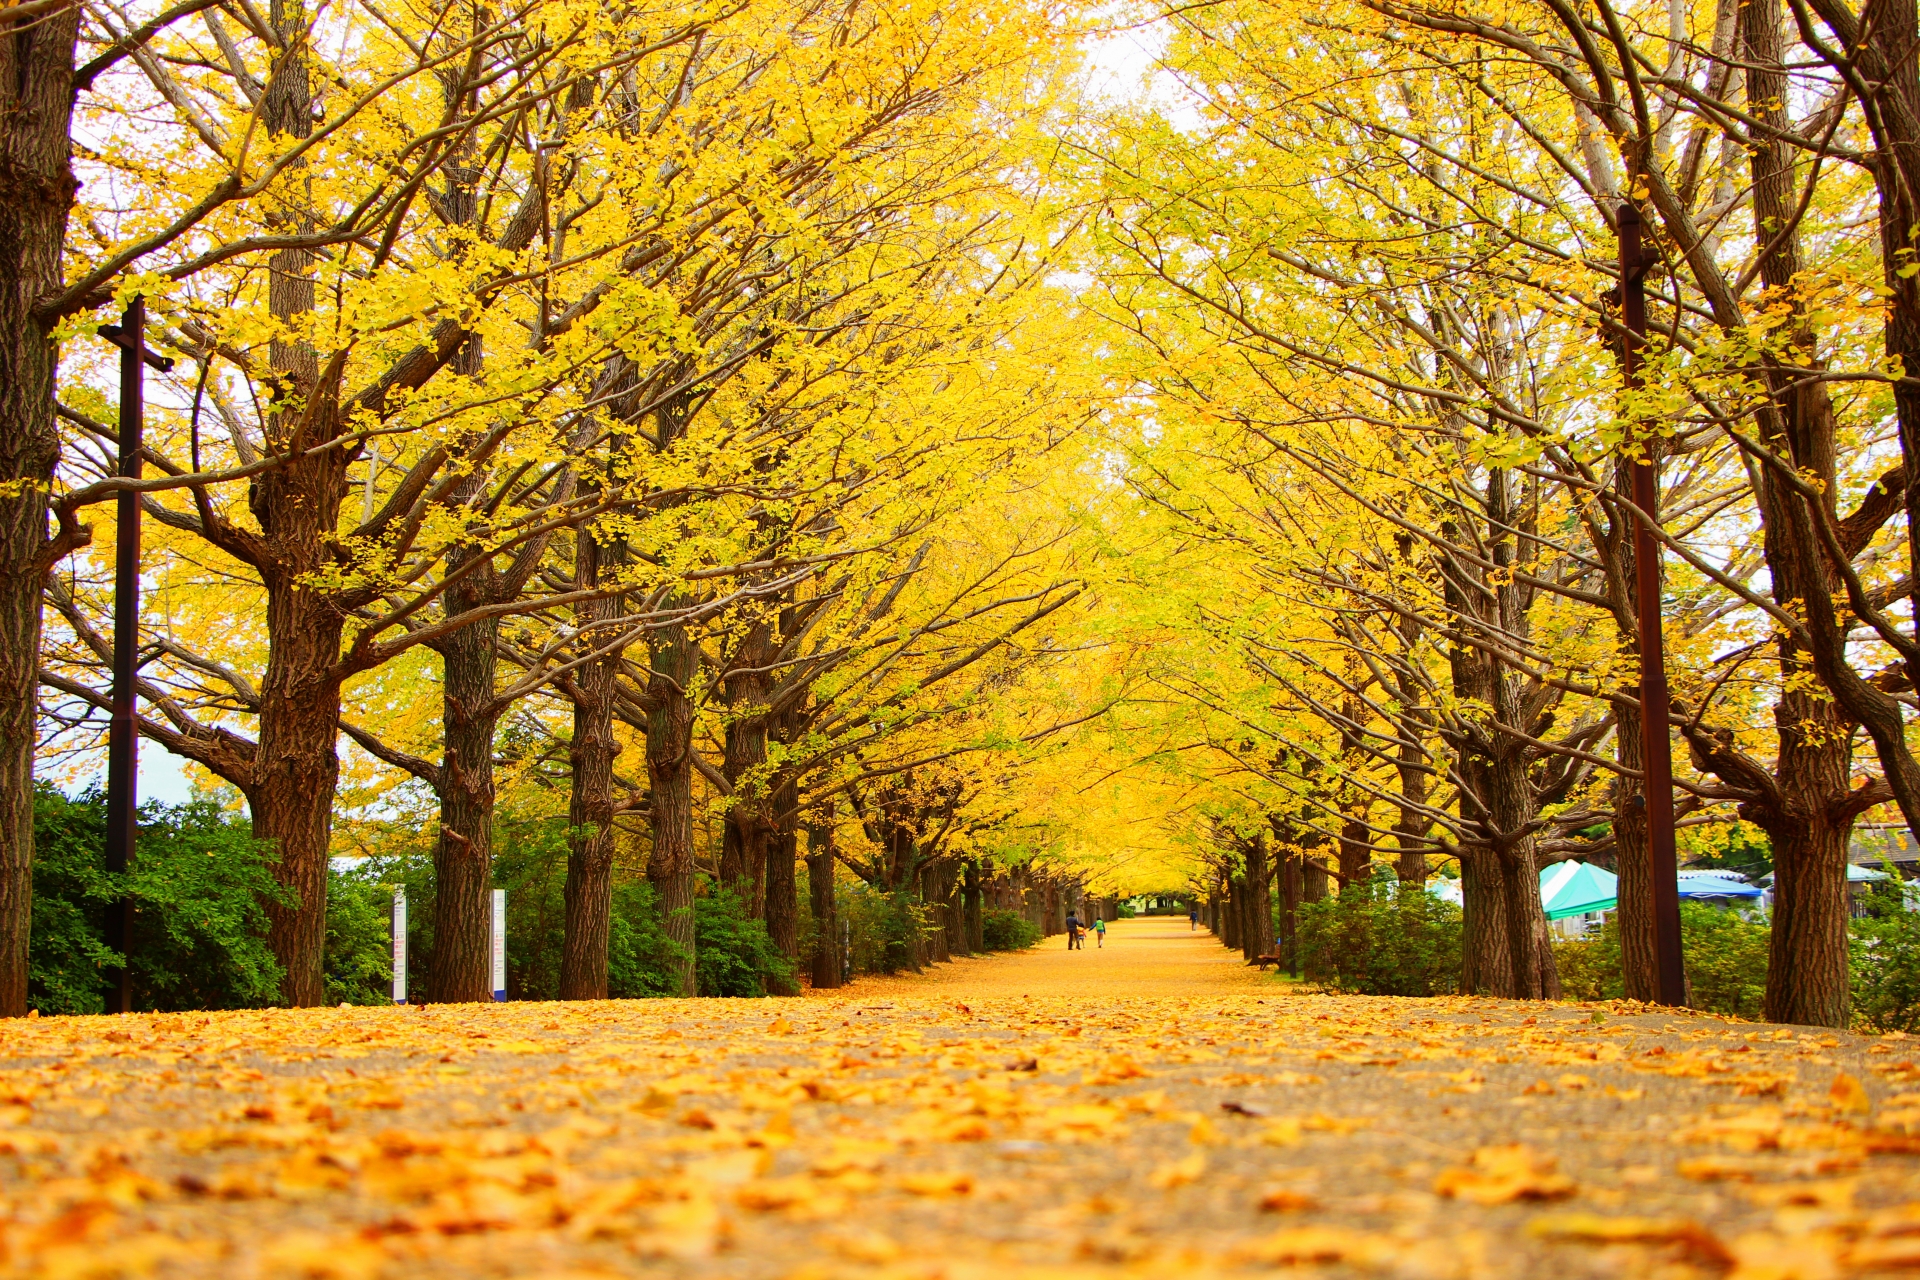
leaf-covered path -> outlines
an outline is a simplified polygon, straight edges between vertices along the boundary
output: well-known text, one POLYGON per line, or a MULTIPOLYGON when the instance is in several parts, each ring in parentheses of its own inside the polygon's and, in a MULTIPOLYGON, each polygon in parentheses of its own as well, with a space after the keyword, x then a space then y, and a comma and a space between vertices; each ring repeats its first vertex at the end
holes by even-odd
POLYGON ((1405 1277, 1723 1276, 1810 1280, 1920 1266, 1920 1070, 1911 1044, 1609 1007, 1321 996, 1251 972, 1184 923, 1119 925, 1104 952, 1045 948, 797 1001, 670 1001, 255 1012, 13 1022, 0 1050, 0 1268, 21 1276, 588 1276, 992 1278, 1258 1274, 1274 1266, 1405 1277))
POLYGON ((1184 917, 1115 921, 1104 947, 1089 935, 1084 950, 1068 952, 1064 936, 1053 937, 1028 951, 992 954, 932 968, 924 974, 864 978, 846 992, 819 992, 820 998, 845 998, 847 994, 892 993, 921 996, 942 994, 1015 997, 1216 996, 1239 991, 1269 993, 1274 985, 1271 975, 1246 967, 1237 952, 1227 952, 1209 932, 1195 931, 1184 917))

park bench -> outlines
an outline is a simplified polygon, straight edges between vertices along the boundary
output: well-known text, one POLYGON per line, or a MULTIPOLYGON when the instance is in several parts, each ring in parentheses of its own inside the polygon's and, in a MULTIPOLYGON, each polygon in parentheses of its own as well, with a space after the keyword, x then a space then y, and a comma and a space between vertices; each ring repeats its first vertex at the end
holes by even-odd
POLYGON ((1268 965, 1272 965, 1277 968, 1286 963, 1284 957, 1278 954, 1266 954, 1255 957, 1250 963, 1257 965, 1263 972, 1268 965))

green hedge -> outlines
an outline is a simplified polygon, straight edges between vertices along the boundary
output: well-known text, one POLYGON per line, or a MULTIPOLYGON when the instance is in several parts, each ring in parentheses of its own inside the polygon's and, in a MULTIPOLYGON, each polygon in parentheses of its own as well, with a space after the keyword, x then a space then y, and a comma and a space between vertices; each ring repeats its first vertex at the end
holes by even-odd
MULTIPOLYGON (((1920 913, 1903 910, 1896 891, 1864 891, 1868 914, 1850 921, 1850 983, 1855 1027, 1868 1032, 1920 1032, 1920 913)), ((1764 913, 1747 916, 1694 902, 1681 903, 1684 958, 1694 1007, 1746 1018, 1761 1018, 1769 956, 1770 922, 1764 913)), ((1623 994, 1618 918, 1612 915, 1602 928, 1586 939, 1556 943, 1554 949, 1565 998, 1584 1000, 1617 999, 1623 994)))
POLYGON ((133 902, 131 984, 136 1009, 170 1011, 248 1007, 276 998, 283 973, 264 941, 265 900, 288 900, 272 877, 269 847, 252 839, 247 822, 225 814, 211 801, 195 801, 179 806, 143 805, 133 867, 119 876, 105 870, 106 805, 98 790, 71 799, 44 784, 35 793, 34 897, 29 958, 29 1002, 44 1014, 102 1012, 107 972, 122 960, 105 946, 106 905, 125 894, 133 902))
POLYGON ((1385 869, 1363 885, 1352 885, 1341 895, 1299 906, 1298 941, 1303 976, 1310 981, 1364 994, 1426 996, 1453 992, 1458 988, 1462 950, 1462 916, 1459 908, 1418 887, 1405 888, 1385 869))
POLYGON ((1020 912, 1004 909, 987 909, 982 914, 982 931, 983 945, 987 951, 1004 951, 1030 948, 1042 940, 1042 931, 1034 925, 1020 912))

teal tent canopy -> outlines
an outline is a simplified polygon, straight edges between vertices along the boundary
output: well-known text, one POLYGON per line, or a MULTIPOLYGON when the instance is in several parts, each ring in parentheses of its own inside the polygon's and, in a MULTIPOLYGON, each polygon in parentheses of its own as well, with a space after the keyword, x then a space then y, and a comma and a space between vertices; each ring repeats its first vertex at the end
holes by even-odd
POLYGON ((1615 909, 1617 905, 1617 877, 1604 869, 1576 861, 1569 861, 1549 866, 1541 872, 1541 893, 1543 909, 1548 920, 1615 909))

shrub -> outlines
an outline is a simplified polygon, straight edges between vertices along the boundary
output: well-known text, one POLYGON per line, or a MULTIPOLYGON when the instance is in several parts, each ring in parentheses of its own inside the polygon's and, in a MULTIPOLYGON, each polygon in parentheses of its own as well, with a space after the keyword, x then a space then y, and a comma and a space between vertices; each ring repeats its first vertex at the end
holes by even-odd
MULTIPOLYGON (((390 915, 392 890, 405 887, 408 897, 408 991, 416 1002, 426 996, 433 937, 433 882, 430 858, 423 853, 366 860, 333 878, 338 897, 329 903, 329 1000, 359 1003, 352 994, 332 995, 335 973, 377 974, 377 1003, 390 999, 390 915), (365 921, 362 946, 334 951, 335 910, 365 921), (367 896, 364 909, 355 900, 367 896)), ((500 824, 493 867, 495 885, 507 891, 507 962, 509 999, 557 999, 563 947, 567 830, 560 822, 537 821, 500 824)), ((608 995, 614 999, 668 995, 672 960, 679 950, 660 926, 653 888, 645 879, 615 865, 608 944, 608 995)))
POLYGON ((865 884, 849 886, 839 897, 837 906, 849 937, 853 973, 893 974, 913 966, 914 940, 924 927, 922 909, 903 892, 888 893, 865 884))
POLYGON ((779 951, 768 934, 764 922, 749 917, 744 904, 736 894, 702 877, 695 901, 696 970, 699 993, 704 996, 760 997, 770 994, 798 994, 793 964, 779 951))
POLYGON ((1905 911, 1897 885, 1892 892, 1864 894, 1868 915, 1852 922, 1849 959, 1854 1021, 1858 1028, 1875 1033, 1920 1033, 1920 912, 1905 911))
POLYGON ((130 974, 134 1006, 143 1010, 225 1009, 261 1005, 278 997, 282 971, 265 942, 265 900, 290 901, 290 894, 271 877, 271 847, 252 838, 247 822, 224 814, 211 800, 195 800, 178 806, 142 805, 133 866, 120 876, 105 870, 106 809, 104 796, 93 790, 71 799, 44 785, 35 794, 34 900, 29 959, 29 1000, 44 1013, 95 1013, 104 1010, 105 970, 122 962, 105 944, 105 906, 124 893, 133 903, 130 974))
POLYGON ((1747 1018, 1760 1018, 1763 1005, 1770 939, 1770 921, 1764 916, 1750 918, 1731 910, 1720 910, 1704 903, 1681 902, 1683 952, 1692 1007, 1747 1018))
MULTIPOLYGON (((1698 902, 1681 902, 1683 955, 1693 1007, 1745 1018, 1758 1018, 1762 1010, 1771 926, 1766 916, 1747 916, 1698 902)), ((1583 940, 1556 942, 1553 949, 1565 1000, 1598 1000, 1622 998, 1624 990, 1618 916, 1611 913, 1602 928, 1583 940)))
POLYGON ((1621 955, 1617 912, 1608 916, 1602 927, 1577 940, 1555 940, 1552 947, 1564 1000, 1593 1001, 1619 998, 1623 995, 1621 955))
POLYGON ((1462 924, 1460 909, 1417 887, 1404 887, 1388 872, 1333 898, 1302 905, 1299 910, 1299 945, 1304 976, 1309 980, 1365 994, 1425 996, 1457 991, 1461 964, 1462 924))
POLYGON ((983 946, 989 951, 1026 950, 1042 940, 1042 932, 1021 913, 1005 909, 988 909, 983 912, 982 925, 983 946))
POLYGON ((394 885, 381 879, 384 868, 369 859, 353 867, 330 869, 326 921, 326 939, 323 965, 327 1003, 364 1006, 390 1004, 392 968, 391 911, 394 885))

